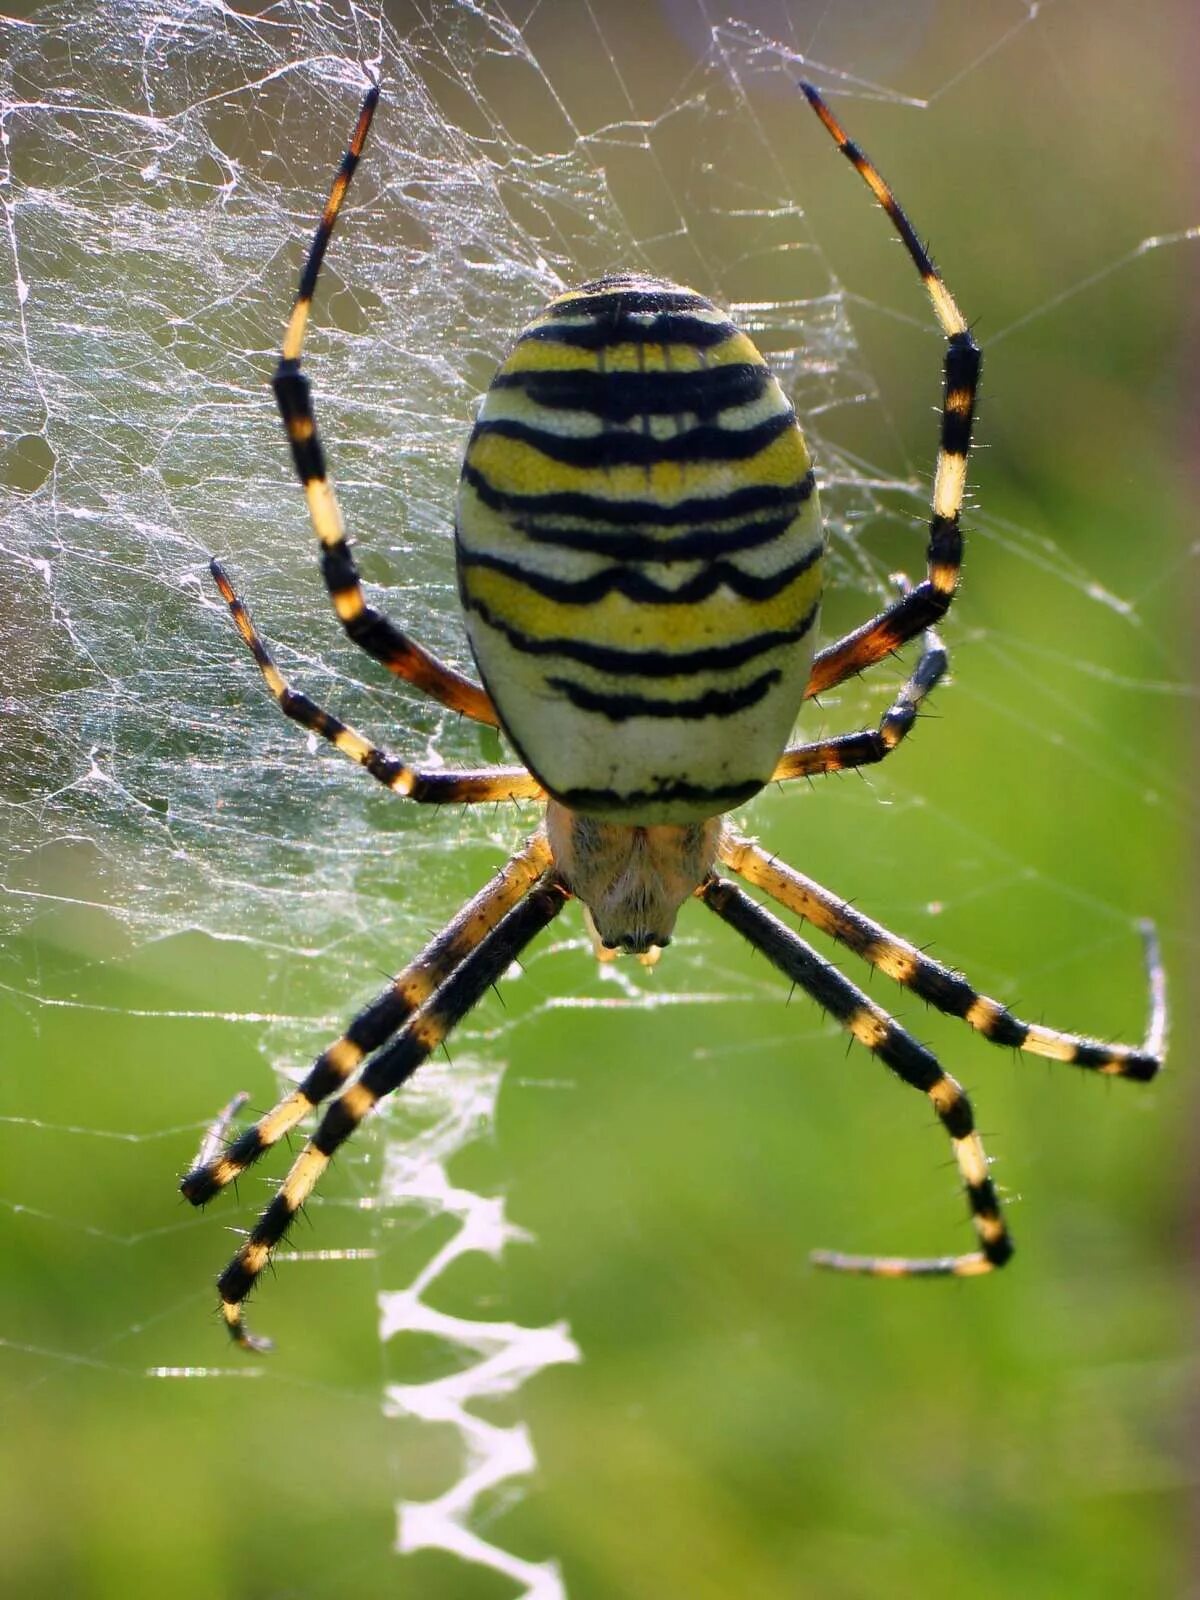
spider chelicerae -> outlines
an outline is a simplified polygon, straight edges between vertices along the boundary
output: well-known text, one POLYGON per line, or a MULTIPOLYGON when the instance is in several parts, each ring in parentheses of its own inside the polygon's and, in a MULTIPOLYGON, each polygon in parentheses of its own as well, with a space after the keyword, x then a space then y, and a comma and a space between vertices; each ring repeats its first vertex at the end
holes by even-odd
POLYGON ((225 1324, 243 1348, 267 1348, 244 1324, 243 1301, 337 1150, 381 1100, 407 1080, 572 896, 579 899, 602 957, 631 952, 650 963, 669 942, 682 903, 698 897, 900 1077, 929 1098, 950 1139, 979 1243, 975 1251, 924 1260, 815 1252, 819 1266, 872 1276, 973 1276, 1005 1265, 1014 1249, 967 1096, 926 1047, 719 869, 723 867, 988 1040, 1105 1074, 1147 1080, 1160 1069, 1166 1033, 1165 985, 1153 930, 1144 924, 1151 1018, 1141 1046, 1111 1044, 1027 1022, 733 829, 724 815, 767 784, 879 763, 902 742, 947 663, 936 629, 958 588, 962 543, 959 529, 981 356, 966 320, 890 189, 811 84, 799 84, 808 102, 889 216, 924 284, 946 339, 942 423, 933 484, 926 575, 852 633, 813 653, 825 542, 810 458, 793 410, 754 344, 702 295, 645 275, 615 274, 558 296, 522 333, 490 385, 464 455, 455 530, 459 591, 481 685, 441 662, 367 604, 327 471, 300 354, 320 267, 380 96, 377 84, 367 93, 302 273, 273 386, 320 548, 324 582, 347 635, 394 674, 466 717, 503 730, 525 765, 456 772, 422 770, 374 745, 285 681, 218 563, 211 570, 236 624, 282 713, 328 741, 398 795, 426 804, 544 801, 543 821, 497 874, 319 1057, 299 1086, 233 1141, 211 1135, 180 1187, 193 1204, 209 1200, 323 1102, 335 1096, 267 1208, 217 1282, 225 1324), (877 726, 810 743, 788 743, 799 706, 922 636, 916 667, 877 726))

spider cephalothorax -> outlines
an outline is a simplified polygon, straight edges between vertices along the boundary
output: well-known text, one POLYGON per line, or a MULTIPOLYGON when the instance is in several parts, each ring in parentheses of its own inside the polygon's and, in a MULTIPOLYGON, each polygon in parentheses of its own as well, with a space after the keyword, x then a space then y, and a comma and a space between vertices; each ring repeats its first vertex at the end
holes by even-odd
POLYGON ((720 818, 681 825, 627 825, 581 815, 551 800, 547 808, 546 833, 559 876, 587 910, 603 948, 641 955, 669 944, 680 907, 714 871, 721 826, 720 818))
POLYGON ((707 299, 675 284, 622 273, 559 296, 526 329, 493 380, 466 452, 455 527, 460 590, 483 687, 436 659, 367 604, 326 469, 300 353, 318 271, 379 96, 369 90, 302 274, 274 384, 321 552, 323 574, 338 616, 351 638, 394 673, 474 721, 502 728, 527 766, 425 772, 380 749, 286 683, 220 567, 213 576, 283 713, 327 740, 395 792, 419 802, 547 801, 544 821, 498 873, 317 1059, 299 1086, 223 1150, 206 1147, 181 1187, 196 1204, 209 1199, 323 1101, 335 1096, 265 1212, 217 1283, 227 1327, 244 1348, 264 1347, 245 1330, 242 1303, 335 1152, 383 1097, 404 1083, 573 895, 588 909, 603 954, 634 952, 646 960, 669 941, 680 907, 693 895, 741 934, 903 1080, 927 1096, 951 1141, 979 1248, 926 1260, 817 1253, 819 1265, 876 1276, 973 1275, 1004 1265, 1013 1250, 967 1096, 927 1048, 718 869, 735 874, 887 975, 995 1042, 1110 1075, 1150 1079, 1160 1066, 1166 1030, 1162 976, 1152 932, 1146 935, 1153 1005, 1144 1045, 1109 1044, 1026 1022, 729 827, 721 815, 768 783, 878 763, 901 743, 947 662, 934 628, 956 593, 961 553, 959 525, 980 357, 966 321, 883 178, 839 126, 815 88, 801 88, 836 143, 884 206, 924 282, 948 345, 925 578, 852 633, 813 655, 824 545, 809 453, 790 405, 753 344, 707 299), (801 702, 864 670, 920 635, 924 648, 879 726, 811 743, 787 744, 801 702))

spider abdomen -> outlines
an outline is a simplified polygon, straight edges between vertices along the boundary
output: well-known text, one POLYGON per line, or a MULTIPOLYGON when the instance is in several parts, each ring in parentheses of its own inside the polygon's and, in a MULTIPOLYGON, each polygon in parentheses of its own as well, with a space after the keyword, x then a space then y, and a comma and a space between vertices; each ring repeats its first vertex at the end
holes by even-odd
POLYGON ((551 794, 576 811, 614 819, 678 823, 714 815, 747 798, 768 780, 791 730, 809 672, 821 585, 822 532, 809 455, 791 407, 753 343, 704 297, 660 280, 622 275, 559 296, 522 334, 490 386, 465 454, 456 525, 459 583, 471 644, 485 685, 519 754, 551 794))

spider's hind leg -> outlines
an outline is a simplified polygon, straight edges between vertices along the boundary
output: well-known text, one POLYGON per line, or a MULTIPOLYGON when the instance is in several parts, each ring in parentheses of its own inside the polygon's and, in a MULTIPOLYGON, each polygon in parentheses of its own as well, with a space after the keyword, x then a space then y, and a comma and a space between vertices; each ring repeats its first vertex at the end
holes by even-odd
POLYGON ((698 892, 707 905, 816 1001, 898 1077, 927 1096, 950 1139, 980 1247, 976 1252, 926 1258, 856 1256, 822 1250, 811 1255, 815 1264, 838 1271, 877 1276, 975 1276, 1004 1266, 1014 1251, 969 1100, 957 1081, 943 1070, 935 1056, 793 932, 728 880, 712 878, 698 892))
POLYGON ((1109 1042, 1023 1020, 998 1001, 977 991, 965 976, 936 961, 757 845, 727 829, 721 839, 720 860, 745 879, 944 1013, 961 1018, 990 1042, 1107 1075, 1149 1081, 1160 1071, 1165 1048, 1167 1017, 1165 982, 1158 943, 1151 924, 1141 925, 1150 1001, 1146 1035, 1139 1045, 1109 1042))
POLYGON ((303 1081, 268 1112, 226 1145, 224 1135, 244 1094, 222 1113, 222 1120, 210 1131, 192 1168, 181 1180, 181 1192, 195 1206, 208 1202, 333 1093, 342 1088, 368 1055, 380 1048, 437 989, 524 896, 549 865, 551 852, 541 829, 408 965, 355 1017, 342 1036, 321 1052, 303 1081))
POLYGON ((328 1107, 315 1133, 299 1154, 275 1196, 218 1280, 222 1314, 233 1340, 245 1349, 259 1351, 269 1348, 269 1343, 250 1334, 244 1322, 243 1304, 296 1215, 308 1199, 336 1152, 384 1097, 406 1082, 491 988, 534 937, 560 912, 570 893, 552 877, 545 874, 461 962, 431 998, 415 1012, 399 1035, 370 1059, 359 1076, 328 1107))

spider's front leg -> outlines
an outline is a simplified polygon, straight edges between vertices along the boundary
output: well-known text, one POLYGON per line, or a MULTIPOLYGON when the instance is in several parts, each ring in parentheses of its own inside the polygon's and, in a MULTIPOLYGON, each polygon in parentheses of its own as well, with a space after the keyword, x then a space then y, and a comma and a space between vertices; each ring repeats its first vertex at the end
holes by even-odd
POLYGON ((273 384, 273 388, 321 552, 322 574, 336 614, 349 637, 390 671, 444 705, 486 725, 498 726, 498 715, 485 689, 434 656, 398 628, 381 612, 367 604, 328 471, 311 400, 311 386, 301 367, 302 345, 321 267, 343 202, 359 161, 379 98, 379 86, 373 83, 365 96, 351 139, 338 169, 302 271, 273 384))
POLYGON ((891 654, 914 636, 936 624, 947 612, 956 592, 962 557, 960 520, 982 356, 966 321, 934 263, 887 183, 863 151, 849 138, 813 85, 802 82, 799 86, 835 142, 871 190, 891 220, 922 279, 947 342, 944 364, 943 412, 933 487, 926 578, 857 630, 817 653, 806 690, 807 698, 822 693, 891 654))
POLYGON ((347 724, 313 702, 308 696, 293 689, 278 669, 270 653, 218 561, 210 562, 211 573, 242 637, 250 651, 269 690, 285 716, 323 738, 386 787, 408 799, 427 804, 470 804, 543 798, 543 787, 523 768, 486 768, 478 771, 455 772, 417 769, 372 743, 347 724))

